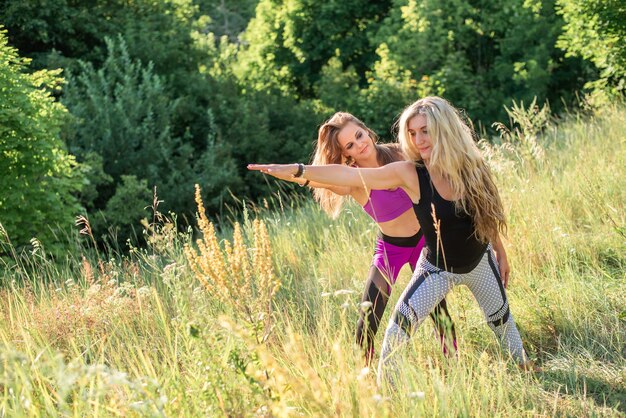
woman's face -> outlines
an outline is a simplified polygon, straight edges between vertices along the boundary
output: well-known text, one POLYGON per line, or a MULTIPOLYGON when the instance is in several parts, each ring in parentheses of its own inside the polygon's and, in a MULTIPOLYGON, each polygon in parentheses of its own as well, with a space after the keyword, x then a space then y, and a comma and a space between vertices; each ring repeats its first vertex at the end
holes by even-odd
POLYGON ((353 122, 348 122, 339 132, 337 137, 342 150, 343 156, 347 159, 352 158, 358 166, 359 162, 371 157, 375 151, 374 142, 367 131, 353 122))
POLYGON ((422 159, 427 161, 430 157, 432 152, 432 141, 428 129, 426 116, 422 114, 419 114, 408 120, 407 129, 411 140, 415 145, 422 159))

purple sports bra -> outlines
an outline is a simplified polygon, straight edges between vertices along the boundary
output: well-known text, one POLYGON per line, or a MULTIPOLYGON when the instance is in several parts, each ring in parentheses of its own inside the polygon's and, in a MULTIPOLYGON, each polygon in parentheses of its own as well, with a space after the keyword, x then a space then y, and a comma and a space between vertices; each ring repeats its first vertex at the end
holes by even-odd
POLYGON ((409 196, 403 189, 398 187, 394 190, 371 190, 368 201, 363 207, 364 211, 377 223, 391 221, 413 207, 413 203, 409 196))

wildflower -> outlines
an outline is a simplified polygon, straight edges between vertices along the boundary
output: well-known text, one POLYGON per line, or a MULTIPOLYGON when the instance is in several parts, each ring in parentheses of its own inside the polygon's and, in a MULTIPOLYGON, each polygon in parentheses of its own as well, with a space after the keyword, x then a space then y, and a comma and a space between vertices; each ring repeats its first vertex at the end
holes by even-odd
POLYGON ((101 289, 101 285, 99 284, 92 284, 87 291, 87 294, 91 296, 92 296, 98 293, 101 289))
POLYGON ((408 394, 408 396, 409 398, 423 400, 425 397, 425 393, 420 391, 416 391, 418 392, 412 392, 408 394))
POLYGON ((142 288, 137 289, 137 295, 140 297, 144 297, 150 295, 151 291, 150 287, 144 286, 140 287, 142 288))
POLYGON ((363 311, 367 311, 373 307, 373 303, 370 301, 363 301, 365 302, 361 302, 360 306, 363 311))

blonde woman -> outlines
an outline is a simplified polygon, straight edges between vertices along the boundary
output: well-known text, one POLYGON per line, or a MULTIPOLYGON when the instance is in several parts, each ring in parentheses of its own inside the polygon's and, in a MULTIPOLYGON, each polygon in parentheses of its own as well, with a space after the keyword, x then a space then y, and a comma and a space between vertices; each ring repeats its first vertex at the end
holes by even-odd
POLYGON ((356 187, 360 185, 373 189, 403 188, 410 197, 425 238, 425 246, 419 259, 411 281, 401 295, 385 333, 378 377, 393 383, 397 369, 397 347, 408 341, 411 334, 451 288, 458 284, 469 286, 483 312, 488 324, 500 341, 502 346, 521 366, 530 367, 520 336, 510 311, 505 289, 508 282, 509 269, 506 255, 498 234, 507 231, 502 202, 488 167, 473 140, 471 129, 464 123, 457 110, 444 99, 437 97, 425 97, 405 109, 399 120, 399 138, 403 150, 413 161, 396 162, 379 168, 353 168, 336 165, 323 167, 296 165, 250 165, 250 169, 281 176, 291 175, 330 184, 356 187))
MULTIPOLYGON (((399 188, 388 190, 368 190, 361 183, 357 186, 338 186, 297 178, 287 175, 279 178, 313 188, 316 199, 324 210, 334 218, 338 215, 346 196, 352 197, 377 224, 380 232, 376 242, 375 250, 362 298, 363 308, 357 325, 356 338, 358 344, 364 349, 368 364, 373 355, 374 349, 374 339, 387 304, 393 286, 402 267, 407 264, 414 269, 424 244, 424 239, 412 207, 412 201, 403 189, 399 188)), ((377 144, 377 135, 355 116, 345 112, 337 112, 319 128, 317 142, 312 165, 341 164, 352 167, 380 167, 393 162, 406 160, 398 144, 377 144)), ((454 326, 447 309, 446 300, 442 299, 430 315, 435 323, 444 354, 449 354, 446 338, 447 327, 450 326, 450 339, 455 353, 457 348, 454 326)))

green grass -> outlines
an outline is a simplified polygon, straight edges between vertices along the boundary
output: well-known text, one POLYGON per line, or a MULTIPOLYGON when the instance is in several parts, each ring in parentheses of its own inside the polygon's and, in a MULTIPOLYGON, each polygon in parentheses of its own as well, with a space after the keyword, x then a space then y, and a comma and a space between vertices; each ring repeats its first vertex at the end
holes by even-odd
MULTIPOLYGON (((394 394, 376 389, 374 370, 367 370, 353 340, 358 306, 374 243, 375 228, 359 208, 351 204, 338 220, 331 220, 309 200, 274 199, 274 211, 263 208, 247 209, 243 232, 250 236, 251 216, 264 219, 269 229, 275 273, 283 285, 273 300, 272 332, 266 343, 254 338, 254 322, 246 321, 233 304, 211 298, 192 273, 182 248, 192 238, 161 225, 152 230, 150 247, 110 259, 89 249, 89 239, 83 238, 65 260, 51 263, 42 247, 25 256, 12 255, 4 259, 0 277, 3 284, 0 301, 0 416, 394 416, 626 416, 626 126, 626 108, 606 109, 591 118, 571 116, 555 127, 547 127, 539 141, 543 155, 524 152, 524 144, 511 140, 507 145, 490 147, 492 163, 508 214, 509 232, 506 245, 512 269, 509 295, 511 308, 529 353, 543 367, 543 373, 522 373, 501 351, 467 288, 455 288, 447 299, 458 330, 460 351, 458 360, 442 357, 428 320, 416 333, 404 358, 403 387, 394 394)), ((411 276, 407 268, 401 274, 389 306, 393 305, 411 276)), ((232 232, 225 226, 220 237, 230 239, 232 232)), ((382 329, 375 346, 380 350, 382 329)))

